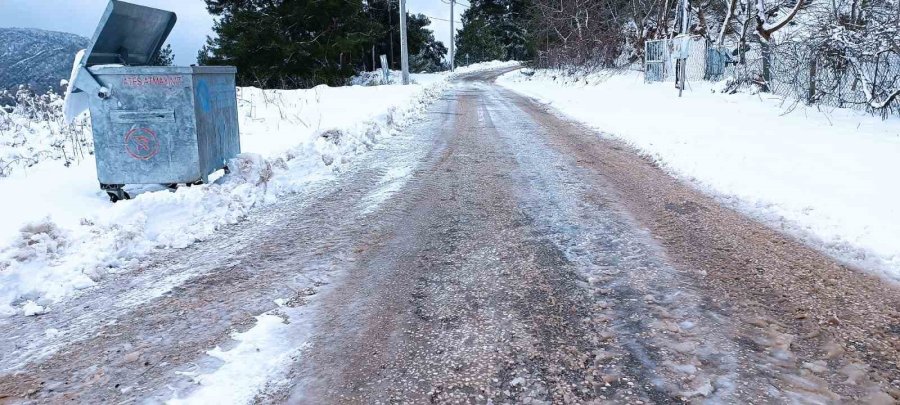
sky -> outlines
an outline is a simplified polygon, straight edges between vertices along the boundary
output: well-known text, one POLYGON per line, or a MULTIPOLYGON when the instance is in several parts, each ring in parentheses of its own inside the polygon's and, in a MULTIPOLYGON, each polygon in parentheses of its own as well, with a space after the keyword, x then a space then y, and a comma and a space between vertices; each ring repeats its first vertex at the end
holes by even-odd
MULTIPOLYGON (((0 27, 14 27, 35 28, 74 33, 90 38, 107 4, 107 0, 0 0, 0 27)), ((173 11, 178 15, 178 21, 168 39, 172 46, 175 56, 175 63, 179 65, 189 65, 195 62, 198 50, 203 46, 207 35, 212 35, 211 29, 213 18, 207 13, 203 0, 130 0, 130 2, 173 11)), ((449 20, 450 6, 441 0, 407 0, 408 13, 420 13, 433 17, 449 20)), ((449 21, 442 21, 432 18, 431 28, 435 33, 435 38, 449 46, 450 31, 449 21)), ((458 3, 455 12, 458 22, 463 8, 458 3)))

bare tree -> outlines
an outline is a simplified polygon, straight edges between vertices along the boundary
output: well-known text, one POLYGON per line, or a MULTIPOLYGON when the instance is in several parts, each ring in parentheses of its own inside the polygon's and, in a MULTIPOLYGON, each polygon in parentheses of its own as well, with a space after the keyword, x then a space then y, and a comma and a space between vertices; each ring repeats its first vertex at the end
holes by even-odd
MULTIPOLYGON (((734 64, 731 90, 749 83, 759 90, 777 92, 812 104, 823 103, 840 107, 857 107, 886 114, 888 110, 900 113, 900 4, 900 0, 687 0, 691 16, 690 34, 703 36, 721 52, 736 56, 727 60, 734 64)), ((645 42, 653 39, 672 38, 677 24, 677 7, 674 0, 533 0, 531 32, 543 66, 560 67, 580 66, 608 67, 618 63, 632 64, 641 58, 645 42)))
POLYGON ((760 46, 762 61, 762 79, 759 83, 762 91, 769 91, 771 87, 772 76, 771 72, 772 56, 772 47, 770 42, 773 34, 788 25, 794 18, 803 6, 804 0, 793 0, 794 4, 788 13, 783 15, 779 16, 780 12, 786 4, 779 2, 768 6, 764 0, 756 0, 756 31, 760 46))

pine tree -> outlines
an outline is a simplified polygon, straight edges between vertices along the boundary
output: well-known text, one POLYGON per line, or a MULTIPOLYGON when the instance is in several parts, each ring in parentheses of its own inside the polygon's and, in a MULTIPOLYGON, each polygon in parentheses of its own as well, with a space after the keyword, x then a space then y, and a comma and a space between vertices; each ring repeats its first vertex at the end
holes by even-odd
MULTIPOLYGON (((205 0, 209 12, 219 17, 213 28, 218 37, 209 39, 198 55, 198 63, 213 65, 232 65, 238 68, 238 84, 272 88, 291 88, 308 87, 320 84, 341 85, 357 71, 373 69, 372 60, 381 54, 387 54, 395 67, 399 69, 400 58, 399 13, 397 0, 371 0, 367 2, 346 0, 205 0)), ((437 46, 431 31, 425 28, 430 22, 425 15, 408 15, 408 47, 410 55, 422 54, 426 57, 443 49, 443 45, 437 46)))
POLYGON ((362 2, 342 0, 205 0, 209 12, 219 17, 214 26, 217 38, 207 38, 207 44, 199 53, 198 60, 201 64, 218 65, 232 65, 238 68, 237 78, 239 85, 252 85, 270 88, 290 88, 307 87, 319 84, 340 85, 355 72, 378 27, 366 18, 362 2))
POLYGON ((165 47, 161 48, 159 53, 153 58, 152 58, 148 64, 152 66, 172 66, 174 61, 174 56, 172 48, 170 44, 167 44, 165 47))
POLYGON ((458 31, 456 59, 457 64, 473 63, 492 60, 523 60, 531 58, 533 51, 526 28, 528 21, 527 11, 531 0, 471 0, 471 6, 463 13, 462 18, 463 28, 458 31))
POLYGON ((462 65, 467 62, 472 63, 495 60, 501 60, 505 59, 505 55, 502 44, 487 19, 477 17, 473 18, 469 18, 464 14, 462 19, 463 25, 463 29, 459 31, 456 39, 457 47, 455 56, 457 65, 462 65))
MULTIPOLYGON (((378 31, 373 37, 373 42, 376 59, 382 54, 387 55, 391 69, 400 69, 399 3, 397 0, 372 0, 367 4, 366 12, 370 21, 379 26, 378 31)), ((432 31, 426 28, 431 22, 424 14, 407 14, 408 52, 411 57, 411 61, 421 54, 425 59, 436 53, 440 55, 439 59, 443 59, 447 51, 445 45, 435 39, 432 31)), ((372 69, 371 62, 371 46, 369 51, 369 59, 365 61, 367 69, 372 69)), ((414 62, 411 66, 412 71, 425 71, 416 68, 414 62)))
POLYGON ((411 70, 417 72, 435 72, 443 70, 447 68, 443 60, 448 51, 441 41, 435 41, 431 32, 428 32, 429 39, 421 47, 418 53, 411 56, 411 70))

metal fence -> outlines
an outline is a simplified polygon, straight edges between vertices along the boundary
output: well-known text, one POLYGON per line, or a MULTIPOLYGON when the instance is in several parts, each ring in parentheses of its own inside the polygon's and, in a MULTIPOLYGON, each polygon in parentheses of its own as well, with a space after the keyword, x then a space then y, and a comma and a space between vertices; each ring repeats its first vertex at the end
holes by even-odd
POLYGON ((645 44, 645 64, 644 69, 646 82, 667 82, 675 80, 675 71, 676 61, 679 56, 686 56, 686 67, 685 76, 687 81, 701 80, 707 77, 707 44, 705 38, 698 36, 685 37, 670 39, 648 40, 645 44))
MULTIPOLYGON (((766 86, 770 92, 781 96, 793 103, 864 110, 883 115, 900 115, 900 103, 896 102, 882 109, 874 108, 867 94, 873 95, 876 101, 885 99, 888 94, 900 87, 900 53, 888 52, 860 57, 856 66, 851 65, 840 53, 823 51, 822 45, 795 41, 771 44, 771 53, 769 59, 769 79, 765 81, 762 54, 759 44, 752 43, 741 53, 733 46, 714 46, 701 37, 692 37, 687 46, 686 81, 708 80, 713 81, 730 80, 736 87, 753 84, 766 86), (869 82, 863 82, 857 69, 861 69, 869 82)), ((645 43, 644 73, 646 82, 659 82, 674 81, 677 42, 682 39, 651 40, 645 43)))
MULTIPOLYGON (((801 43, 797 44, 786 43, 776 46, 772 52, 771 65, 770 91, 788 97, 810 104, 865 110, 886 115, 900 113, 900 107, 895 103, 883 109, 876 109, 869 103, 885 100, 887 95, 900 85, 900 55, 894 52, 890 52, 861 56, 857 58, 857 64, 853 65, 844 57, 831 52, 825 52, 801 43), (874 99, 869 100, 867 93, 872 95, 874 99), (866 77, 866 81, 861 80, 861 76, 866 77)), ((756 65, 763 63, 760 58, 756 65)))

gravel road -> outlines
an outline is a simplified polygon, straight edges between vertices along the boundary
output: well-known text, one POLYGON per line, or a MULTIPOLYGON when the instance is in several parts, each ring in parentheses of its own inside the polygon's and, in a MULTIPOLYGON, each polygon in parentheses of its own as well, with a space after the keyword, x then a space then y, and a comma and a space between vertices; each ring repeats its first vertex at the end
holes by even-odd
POLYGON ((103 281, 96 289, 41 317, 0 319, 0 402, 155 403, 178 397, 204 403, 205 389, 230 395, 227 400, 263 403, 728 403, 844 403, 895 404, 900 398, 900 287, 843 264, 723 206, 672 177, 622 143, 560 117, 552 109, 494 85, 495 71, 463 75, 423 118, 350 165, 348 171, 254 213, 246 220, 186 249, 165 251, 138 271, 103 281), (263 370, 220 386, 207 377, 229 366, 208 351, 239 348, 234 333, 253 332, 261 313, 285 319, 276 345, 257 348, 258 355, 233 367, 263 370))

